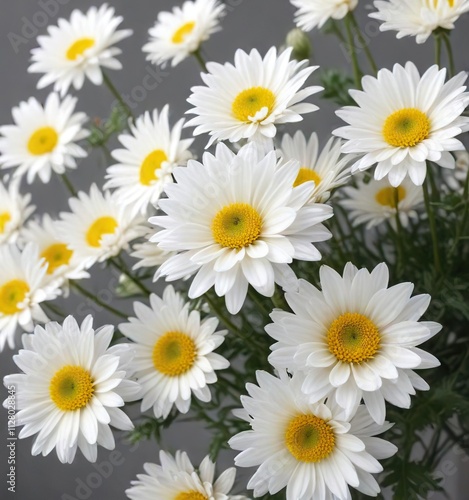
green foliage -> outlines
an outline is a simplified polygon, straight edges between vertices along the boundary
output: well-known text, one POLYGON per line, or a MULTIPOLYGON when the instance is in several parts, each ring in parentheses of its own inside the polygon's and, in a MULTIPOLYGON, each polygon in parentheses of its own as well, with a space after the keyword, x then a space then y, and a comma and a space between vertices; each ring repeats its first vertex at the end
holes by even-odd
POLYGON ((355 86, 352 78, 344 72, 337 69, 327 69, 320 72, 320 80, 321 84, 324 88, 322 95, 323 98, 330 100, 339 105, 344 106, 354 104, 353 100, 350 96, 348 91, 355 86))
POLYGON ((90 128, 90 134, 88 138, 89 144, 93 147, 101 147, 105 146, 112 136, 121 132, 126 128, 128 120, 128 113, 118 101, 111 111, 111 113, 108 119, 101 121, 96 119, 90 128))

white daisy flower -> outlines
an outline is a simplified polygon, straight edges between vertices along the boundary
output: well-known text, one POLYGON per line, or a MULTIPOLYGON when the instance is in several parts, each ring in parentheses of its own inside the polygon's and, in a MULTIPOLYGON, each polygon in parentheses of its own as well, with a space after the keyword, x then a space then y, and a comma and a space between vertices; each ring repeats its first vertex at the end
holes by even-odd
POLYGON ((181 7, 177 6, 173 8, 172 12, 160 12, 156 23, 149 31, 150 39, 148 43, 144 45, 143 51, 147 53, 146 59, 164 68, 170 60, 173 67, 198 50, 203 42, 209 39, 212 34, 220 30, 219 22, 224 13, 225 6, 217 0, 196 0, 194 1, 185 1, 181 7))
POLYGON ((84 113, 74 113, 77 99, 67 95, 61 102, 57 93, 51 93, 43 106, 33 97, 13 108, 12 113, 15 124, 0 126, 0 163, 3 168, 17 167, 14 174, 17 178, 25 175, 28 183, 32 183, 36 175, 45 183, 49 182, 52 171, 62 175, 67 169, 75 169, 77 165, 77 160, 86 157, 87 153, 77 142, 87 137, 90 133, 82 127, 87 118, 84 113))
POLYGON ((275 150, 265 155, 258 145, 250 143, 235 154, 224 144, 218 144, 215 155, 206 152, 203 157, 203 164, 190 160, 186 168, 175 168, 174 173, 177 183, 166 186, 167 199, 160 200, 160 207, 167 215, 149 218, 151 223, 162 228, 152 238, 163 250, 181 252, 162 263, 155 277, 165 276, 168 281, 177 280, 196 273, 188 295, 193 299, 202 295, 214 285, 217 296, 225 296, 226 306, 233 315, 243 306, 249 283, 263 296, 273 296, 276 283, 285 288, 296 286, 296 277, 289 265, 295 259, 311 261, 320 260, 321 254, 312 243, 326 240, 332 235, 321 223, 332 216, 332 207, 319 204, 307 206, 312 183, 306 183, 294 188, 293 183, 298 174, 299 163, 295 169, 291 162, 278 166, 275 150))
POLYGON ((447 30, 454 30, 454 24, 461 15, 469 11, 469 0, 395 0, 383 1, 379 0, 374 2, 377 11, 368 15, 383 22, 380 26, 380 31, 397 31, 397 39, 407 36, 415 36, 417 43, 422 44, 431 36, 432 32, 440 28, 447 30))
POLYGON ((429 306, 430 295, 411 296, 414 287, 413 283, 402 283, 388 288, 389 273, 386 264, 380 264, 370 273, 365 269, 359 270, 349 262, 345 267, 343 277, 327 266, 322 266, 320 270, 321 291, 302 279, 298 292, 286 293, 285 297, 293 313, 276 310, 270 315, 274 323, 266 326, 266 332, 278 342, 273 345, 269 360, 274 366, 304 373, 303 391, 317 401, 331 394, 349 416, 355 412, 362 398, 374 420, 382 424, 385 417, 385 400, 399 407, 409 408, 415 389, 427 390, 429 385, 411 369, 423 369, 438 366, 439 362, 434 356, 416 347, 438 333, 442 326, 438 323, 419 320, 429 306))
POLYGON ((230 495, 236 476, 236 471, 234 467, 226 470, 215 480, 215 464, 210 460, 209 456, 205 457, 196 472, 186 452, 177 451, 174 457, 165 451, 160 451, 160 459, 161 465, 147 463, 143 466, 146 474, 139 474, 136 481, 132 481, 132 487, 126 490, 127 497, 133 500, 250 500, 246 497, 241 495, 230 495))
POLYGON ((15 243, 26 220, 35 210, 35 206, 30 205, 31 197, 30 193, 23 195, 19 192, 19 183, 15 181, 11 181, 8 187, 0 181, 0 245, 8 243, 15 243))
POLYGON ((86 265, 86 260, 77 255, 64 241, 57 237, 58 233, 57 222, 53 220, 48 214, 44 214, 40 222, 36 221, 31 221, 23 230, 21 236, 21 240, 25 242, 34 242, 38 247, 41 258, 44 258, 47 268, 45 279, 48 281, 57 281, 63 288, 65 292, 69 291, 67 285, 68 280, 77 280, 89 278, 89 274, 83 269, 86 265))
POLYGON ((0 353, 7 342, 9 347, 13 349, 15 344, 14 339, 16 330, 18 326, 27 331, 33 331, 33 321, 47 322, 48 319, 39 304, 44 301, 56 299, 60 292, 56 282, 48 282, 45 278, 47 270, 45 263, 39 256, 38 248, 31 242, 21 252, 15 245, 0 245, 0 353))
POLYGON ((346 182, 350 176, 350 168, 347 167, 350 162, 350 157, 342 157, 341 150, 342 142, 339 140, 330 139, 327 143, 323 150, 319 153, 319 143, 317 133, 312 133, 308 141, 302 131, 297 131, 293 137, 287 134, 282 137, 279 154, 285 161, 295 160, 300 162, 300 169, 294 184, 296 186, 308 181, 314 181, 314 186, 311 196, 311 201, 316 202, 324 202, 328 200, 332 190, 346 182))
POLYGON ((459 151, 455 153, 455 170, 446 170, 446 169, 442 171, 444 181, 448 188, 453 191, 463 194, 464 190, 464 186, 468 176, 469 172, 469 152, 465 150, 466 151, 459 151))
POLYGON ((40 89, 54 83, 54 90, 59 91, 63 97, 71 85, 77 90, 81 89, 86 78, 96 85, 101 85, 103 81, 102 67, 118 71, 122 66, 115 56, 120 54, 121 50, 113 45, 132 35, 132 30, 116 30, 123 20, 122 16, 115 16, 115 10, 104 3, 98 8, 94 6, 89 9, 86 14, 78 10, 73 11, 69 21, 62 18, 58 20, 58 26, 48 26, 48 35, 38 37, 39 47, 31 50, 33 63, 27 70, 32 73, 44 73, 36 86, 40 89))
POLYGON ((359 0, 290 0, 293 6, 298 8, 295 17, 295 22, 298 27, 306 31, 310 31, 315 27, 320 28, 330 19, 343 19, 348 13, 356 8, 359 0))
POLYGON ((154 294, 150 295, 150 307, 138 302, 134 305, 137 318, 129 318, 130 322, 119 325, 120 331, 136 343, 131 368, 141 387, 142 402, 141 407, 142 413, 152 407, 154 415, 158 418, 166 418, 174 405, 181 413, 187 413, 190 407, 192 392, 200 401, 207 402, 211 400, 211 393, 208 385, 217 382, 216 370, 229 368, 229 363, 224 357, 212 352, 223 343, 226 330, 216 331, 218 320, 213 317, 202 320, 198 311, 189 311, 190 303, 184 303, 183 298, 171 286, 167 286, 161 298, 154 294))
POLYGON ((404 68, 396 63, 392 72, 384 68, 378 72, 377 78, 366 76, 362 79, 363 91, 351 90, 350 94, 357 103, 358 107, 347 106, 335 113, 350 125, 335 130, 334 134, 347 140, 343 147, 342 152, 364 155, 352 167, 352 172, 367 169, 376 164, 375 179, 379 180, 388 175, 390 183, 395 187, 399 186, 407 174, 416 185, 422 185, 426 175, 426 161, 431 161, 442 167, 453 169, 455 161, 449 151, 464 150, 464 145, 454 137, 469 129, 469 117, 461 116, 469 101, 469 93, 465 92, 466 73, 461 73, 445 83, 446 69, 440 69, 435 64, 421 76, 413 62, 408 62, 404 68))
POLYGON ((170 129, 168 117, 169 106, 165 105, 160 114, 156 109, 152 114, 147 112, 130 125, 131 134, 123 134, 119 136, 119 140, 125 149, 119 149, 112 151, 112 155, 119 163, 108 168, 106 177, 108 180, 104 188, 116 188, 115 197, 134 214, 147 212, 149 205, 156 204, 166 184, 172 181, 172 170, 177 165, 185 165, 188 159, 192 157, 189 149, 194 139, 187 139, 181 140, 181 131, 184 123, 183 119, 179 120, 174 127, 170 129))
POLYGON ((208 73, 202 73, 201 77, 207 86, 193 87, 188 102, 195 107, 187 112, 197 115, 188 122, 185 126, 195 126, 194 135, 208 133, 211 137, 207 147, 217 140, 228 140, 235 143, 243 139, 269 141, 276 135, 276 124, 302 121, 302 114, 316 111, 319 107, 302 101, 311 95, 320 91, 322 87, 312 86, 301 89, 305 82, 317 67, 304 67, 308 61, 290 61, 291 47, 278 55, 276 50, 273 46, 263 59, 255 48, 248 54, 240 49, 236 50, 234 65, 227 63, 223 65, 211 62, 207 64, 208 73))
POLYGON ((17 407, 16 424, 23 427, 19 434, 20 439, 36 435, 32 448, 32 455, 48 455, 54 448, 61 463, 72 463, 78 448, 89 462, 96 462, 98 444, 109 450, 115 449, 115 442, 110 426, 123 430, 132 430, 133 424, 120 407, 124 406, 124 402, 134 400, 138 394, 138 384, 126 379, 126 366, 130 349, 128 345, 121 344, 109 348, 113 333, 113 326, 103 326, 94 332, 91 316, 86 317, 80 326, 72 316, 67 316, 62 326, 54 322, 47 323, 44 328, 37 325, 33 334, 25 334, 22 339, 24 348, 13 359, 23 373, 9 375, 4 378, 4 385, 15 385, 17 407))
POLYGON ((128 249, 128 243, 144 234, 148 229, 141 225, 145 219, 138 217, 134 217, 119 201, 116 196, 108 191, 101 192, 94 183, 91 187, 89 195, 83 192, 79 192, 76 198, 70 198, 69 203, 71 212, 64 212, 60 214, 61 220, 57 222, 59 237, 82 259, 87 259, 86 268, 91 267, 96 261, 100 262, 117 255, 122 249, 128 249))
POLYGON ((347 214, 354 227, 366 223, 367 230, 388 220, 394 228, 396 225, 396 211, 399 215, 400 222, 405 228, 409 223, 409 219, 418 219, 418 208, 423 202, 423 193, 421 188, 415 185, 407 178, 397 187, 392 187, 386 178, 379 181, 373 179, 367 183, 359 181, 356 187, 348 186, 343 188, 342 193, 344 197, 338 202, 347 209, 347 214))
POLYGON ((377 459, 389 458, 398 450, 393 444, 373 436, 389 429, 390 424, 376 425, 362 407, 353 419, 346 418, 342 409, 331 401, 314 403, 301 392, 301 377, 290 378, 283 372, 280 379, 263 371, 257 371, 258 386, 250 383, 246 385, 249 396, 240 396, 245 410, 237 413, 250 423, 251 429, 235 435, 229 442, 231 448, 242 451, 235 459, 235 465, 243 467, 260 466, 248 483, 248 488, 253 489, 255 498, 269 493, 273 495, 286 487, 286 500, 350 500, 350 486, 368 495, 375 496, 381 491, 372 474, 383 470, 377 459))

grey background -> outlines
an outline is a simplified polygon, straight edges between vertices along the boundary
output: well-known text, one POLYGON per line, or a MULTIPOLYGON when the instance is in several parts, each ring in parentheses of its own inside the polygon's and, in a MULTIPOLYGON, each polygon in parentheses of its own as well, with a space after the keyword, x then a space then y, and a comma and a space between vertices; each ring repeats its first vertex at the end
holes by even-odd
MULTIPOLYGON (((79 456, 72 466, 61 465, 53 453, 46 458, 30 456, 32 439, 17 441, 17 493, 8 493, 6 482, 6 413, 2 410, 0 417, 0 498, 63 500, 75 498, 109 499, 125 499, 124 491, 137 474, 143 471, 143 463, 147 461, 157 462, 158 446, 153 442, 143 442, 133 448, 123 441, 123 436, 117 435, 118 453, 100 450, 97 463, 113 462, 112 472, 108 478, 108 468, 105 464, 98 475, 95 467, 79 456), (88 481, 92 488, 82 487, 88 481), (75 491, 80 484, 83 489, 75 491)), ((32 95, 43 100, 52 88, 36 91, 37 75, 28 75, 29 51, 36 46, 36 36, 44 32, 47 25, 56 23, 58 17, 68 17, 73 8, 86 9, 101 2, 64 0, 57 1, 1 0, 2 12, 0 19, 0 57, 1 79, 0 124, 11 123, 11 108, 32 95), (11 42, 12 34, 23 37, 23 42, 15 48, 11 42), (46 4, 54 5, 57 14, 45 8, 46 4)), ((189 108, 186 102, 191 86, 200 83, 197 63, 193 60, 186 60, 174 69, 167 69, 159 85, 151 91, 142 94, 142 82, 150 70, 141 49, 147 38, 147 31, 153 24, 159 11, 169 9, 178 2, 167 0, 109 0, 124 19, 123 27, 134 29, 134 35, 121 43, 124 70, 111 73, 112 81, 122 93, 130 95, 135 103, 134 114, 170 103, 173 120, 177 119, 189 108)), ((223 32, 214 35, 204 47, 207 59, 221 62, 231 61, 236 48, 248 50, 255 47, 264 52, 272 45, 281 45, 287 32, 293 27, 293 8, 287 0, 230 0, 227 15, 223 22, 223 32)), ((423 70, 433 63, 432 41, 420 47, 412 40, 397 41, 393 33, 377 34, 377 22, 365 17, 371 3, 361 0, 358 15, 380 67, 388 67, 397 62, 413 61, 423 70)), ((171 451, 182 449, 188 451, 195 465, 206 455, 208 435, 202 426, 175 423, 165 436, 165 448, 171 451)), ((461 500, 468 498, 467 487, 463 485, 464 471, 468 470, 468 459, 455 451, 439 468, 450 499, 461 500)), ((326 67, 348 67, 345 49, 339 47, 336 38, 316 32, 309 34, 314 47, 314 63, 326 67)), ((39 211, 58 212, 67 208, 68 193, 56 178, 48 184, 36 183, 30 188, 39 211)), ((78 109, 86 112, 91 118, 108 116, 113 99, 106 88, 87 83, 77 94, 79 98, 78 109)), ((101 151, 96 151, 70 176, 75 186, 87 189, 92 181, 102 184, 105 166, 101 151)), ((324 140, 339 123, 333 112, 334 106, 326 102, 320 102, 321 110, 306 117, 300 127, 307 132, 316 130, 324 140)), ((76 296, 65 303, 66 310, 80 319, 93 312, 97 326, 113 320, 109 315, 76 296)), ((458 69, 467 69, 468 18, 459 21, 453 39, 458 69)), ((96 272, 91 285, 95 292, 101 292, 105 297, 117 278, 108 272, 96 272)), ((0 376, 18 371, 11 358, 12 352, 7 350, 0 355, 0 376)), ((224 467, 232 465, 233 453, 223 451, 220 464, 224 467)), ((199 152, 205 143, 204 137, 196 142, 199 152)), ((241 470, 239 474, 245 483, 249 474, 241 470)), ((437 500, 445 497, 436 494, 428 498, 437 500)), ((1 400, 8 396, 4 388, 1 400)))

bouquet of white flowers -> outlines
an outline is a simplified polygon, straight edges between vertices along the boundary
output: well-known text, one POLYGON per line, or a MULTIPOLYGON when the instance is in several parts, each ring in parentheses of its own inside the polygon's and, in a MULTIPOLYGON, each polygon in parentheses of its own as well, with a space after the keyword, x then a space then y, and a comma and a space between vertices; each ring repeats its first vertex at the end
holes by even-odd
POLYGON ((185 451, 161 451, 158 464, 149 463, 125 493, 132 500, 244 500, 249 498, 300 500, 344 500, 380 495, 384 487, 400 500, 422 499, 443 488, 434 471, 453 445, 469 448, 469 155, 461 141, 469 126, 466 73, 456 73, 450 37, 456 20, 469 9, 469 0, 376 0, 370 17, 380 21, 380 29, 397 31, 397 37, 413 36, 420 45, 433 37, 437 56, 420 71, 412 61, 388 69, 377 66, 369 40, 353 13, 359 0, 292 0, 297 28, 288 33, 284 46, 226 54, 228 62, 210 62, 201 45, 219 31, 231 1, 188 0, 170 12, 160 12, 142 51, 153 65, 174 67, 192 56, 201 65, 200 82, 187 97, 189 120, 172 118, 171 104, 136 115, 112 82, 112 71, 121 69, 118 44, 133 33, 106 3, 61 19, 38 38, 29 72, 41 74, 37 88, 54 87, 44 103, 32 97, 12 109, 13 124, 0 126, 0 348, 5 356, 22 341, 14 360, 19 372, 5 377, 8 409, 16 397, 8 431, 22 439, 33 436, 32 455, 56 453, 60 462, 72 464, 78 452, 94 463, 101 447, 112 451, 118 431, 134 442, 147 438, 159 440, 169 426, 182 419, 204 422, 213 438, 204 444, 206 457, 196 469, 185 451), (350 71, 313 66, 309 32, 315 28, 334 35, 349 55, 350 71), (27 184, 49 183, 53 175, 61 178, 70 195, 69 207, 35 217, 27 184), (90 123, 71 93, 89 82, 108 87, 116 101, 110 115, 90 123), (321 146, 316 132, 298 130, 304 114, 316 111, 318 94, 336 104, 336 115, 345 123, 321 146), (92 149, 103 151, 107 169, 100 184, 78 192, 67 175, 70 169, 86 170, 86 159, 92 149), (115 324, 96 327, 92 316, 68 315, 66 298, 80 293, 114 316, 115 324), (253 468, 248 485, 237 483, 234 466, 215 479, 215 461, 222 448, 237 450, 235 466, 253 468), (92 292, 97 271, 121 276, 111 287, 111 299, 92 292), (197 152, 193 142, 200 134, 204 141, 197 152))

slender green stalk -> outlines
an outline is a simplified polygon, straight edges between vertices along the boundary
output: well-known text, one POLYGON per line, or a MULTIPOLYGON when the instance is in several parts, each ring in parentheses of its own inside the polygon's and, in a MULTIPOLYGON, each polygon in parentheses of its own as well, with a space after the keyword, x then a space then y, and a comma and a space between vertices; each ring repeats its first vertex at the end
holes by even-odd
POLYGON ((346 28, 348 42, 347 45, 349 54, 351 58, 354 76, 356 88, 361 90, 361 81, 362 73, 359 64, 353 37, 352 24, 353 23, 350 12, 344 19, 345 28, 346 28))
POLYGON ((110 79, 108 75, 104 72, 103 73, 103 80, 106 86, 107 86, 111 93, 117 100, 125 111, 127 112, 128 116, 134 119, 133 113, 131 109, 127 103, 124 100, 120 93, 116 88, 110 79))
POLYGON ((150 295, 151 291, 137 278, 128 270, 123 262, 118 262, 120 261, 116 258, 109 259, 109 263, 132 281, 145 295, 150 295))
POLYGON ((206 63, 201 53, 200 46, 196 51, 192 52, 192 54, 200 65, 203 72, 207 72, 206 63))
POLYGON ((127 319, 127 315, 120 311, 114 308, 100 299, 96 295, 82 287, 78 283, 74 281, 70 281, 70 286, 84 296, 88 298, 104 309, 119 317, 127 319))
POLYGON ((64 173, 59 175, 67 189, 73 197, 76 197, 77 196, 77 192, 73 186, 73 185, 66 174, 64 173))
POLYGON ((51 302, 43 302, 41 305, 43 306, 57 316, 57 317, 62 319, 66 317, 66 315, 56 306, 51 302))
POLYGON ((453 52, 450 37, 445 31, 442 35, 442 39, 445 46, 448 57, 449 68, 450 72, 450 77, 453 77, 455 75, 456 71, 453 52))
POLYGON ((331 32, 335 34, 342 43, 345 44, 347 43, 346 39, 343 34, 336 20, 331 20, 331 32))
POLYGON ((449 252, 450 258, 456 250, 458 245, 461 238, 465 233, 469 217, 469 170, 465 181, 464 191, 463 194, 464 208, 461 220, 457 227, 455 239, 452 247, 449 252))
POLYGON ((441 34, 437 32, 438 33, 434 33, 435 51, 435 63, 439 66, 441 66, 441 51, 442 47, 441 40, 441 34))
POLYGON ((264 316, 269 317, 270 311, 266 308, 253 289, 249 288, 248 293, 248 295, 250 298, 255 304, 257 306, 264 316))
MULTIPOLYGON (((430 196, 428 182, 428 174, 423 185, 423 190, 425 205, 429 220, 432 241, 434 262, 435 268, 438 274, 441 276, 442 270, 440 254, 438 242, 438 236, 436 228, 436 224, 435 215, 430 200, 430 196)), ((430 168, 430 165, 427 167, 430 168)))
POLYGON ((396 211, 395 217, 396 227, 397 249, 397 274, 400 275, 400 270, 402 269, 404 260, 404 233, 401 221, 399 210, 399 190, 395 187, 395 200, 394 200, 396 211))
POLYGON ((366 57, 371 68, 374 74, 376 75, 378 71, 378 67, 375 61, 368 44, 365 39, 363 35, 359 25, 353 12, 354 11, 350 11, 349 15, 353 26, 354 26, 355 30, 360 41, 361 47, 365 52, 366 57))

